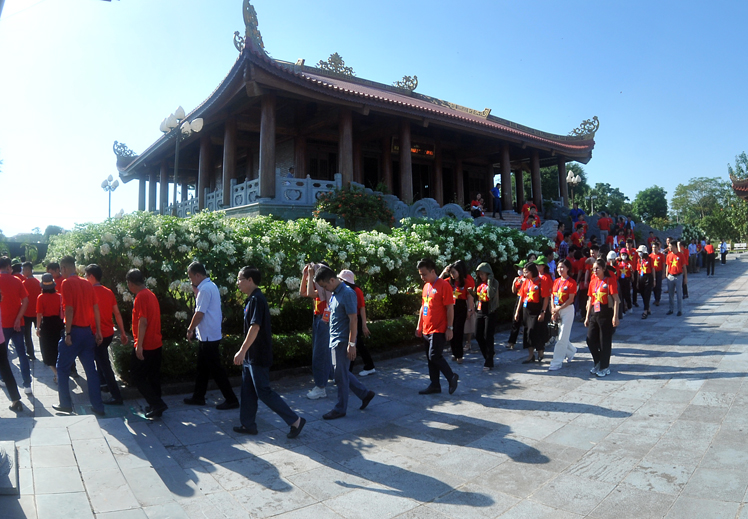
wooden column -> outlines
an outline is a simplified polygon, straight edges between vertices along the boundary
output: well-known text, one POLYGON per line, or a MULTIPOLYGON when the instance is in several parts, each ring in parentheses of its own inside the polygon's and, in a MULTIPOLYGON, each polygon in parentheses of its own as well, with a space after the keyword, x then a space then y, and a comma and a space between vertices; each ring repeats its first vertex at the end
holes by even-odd
POLYGON ((231 207, 231 180, 236 177, 236 146, 237 132, 236 119, 232 117, 226 120, 225 126, 222 165, 222 180, 223 202, 224 207, 231 207))
POLYGON ((563 157, 559 157, 558 164, 558 176, 560 196, 562 200, 562 204, 567 208, 571 205, 569 201, 568 192, 568 188, 566 178, 567 174, 566 167, 566 159, 563 157))
POLYGON ((156 201, 157 203, 157 175, 155 171, 151 171, 149 174, 148 199, 148 211, 151 212, 157 210, 156 201))
POLYGON ((168 175, 168 164, 165 160, 160 163, 160 189, 159 212, 162 215, 166 214, 166 209, 168 205, 168 194, 169 190, 168 175))
POLYGON ((307 154, 307 147, 306 136, 295 137, 294 144, 294 172, 296 178, 306 178, 307 172, 307 165, 308 161, 307 154))
POLYGON ((390 193, 394 193, 392 164, 391 143, 391 137, 385 137, 382 141, 382 181, 387 187, 390 193))
POLYGON ((276 142, 276 103, 275 94, 263 94, 261 106, 260 143, 259 158, 260 196, 264 198, 274 198, 276 188, 275 184, 276 142))
POLYGON ((461 159, 457 159, 455 165, 455 179, 456 187, 457 202, 460 206, 464 208, 465 204, 464 181, 464 175, 463 164, 461 159))
POLYGON ((443 170, 442 152, 440 144, 438 141, 435 145, 434 174, 433 182, 434 190, 434 198, 440 206, 444 205, 444 193, 443 170))
POLYGON ((542 189, 540 173, 539 159, 539 155, 537 151, 532 153, 531 168, 531 177, 533 201, 538 209, 538 215, 542 214, 542 189))
POLYGON ((490 190, 494 187, 495 183, 494 181, 495 171, 493 164, 489 164, 486 169, 486 173, 487 177, 486 181, 487 187, 486 186, 487 191, 484 196, 484 200, 491 200, 491 205, 490 209, 493 210, 493 203, 492 198, 490 194, 490 190))
MULTIPOLYGON (((181 185, 181 189, 180 196, 181 202, 184 202, 188 200, 188 196, 189 186, 187 181, 183 180, 180 184, 181 185)), ((175 188, 176 190, 176 185, 175 188)))
POLYGON ((139 185, 138 208, 139 211, 145 211, 146 205, 146 181, 144 177, 139 177, 139 185))
POLYGON ((512 210, 512 191, 511 180, 510 149, 509 145, 505 145, 502 150, 501 173, 502 193, 501 191, 502 201, 502 211, 512 210))
POLYGON ((352 114, 350 109, 346 108, 342 108, 340 113, 339 122, 338 164, 338 171, 342 176, 342 188, 348 188, 353 178, 353 143, 352 114))
POLYGON ((519 169, 515 170, 515 180, 516 202, 516 212, 521 213, 522 206, 525 204, 524 188, 523 175, 523 171, 520 167, 519 169))
POLYGON ((211 145, 210 136, 206 133, 201 135, 200 141, 198 175, 197 190, 198 206, 198 210, 202 211, 205 207, 206 198, 205 191, 208 186, 213 171, 212 170, 210 157, 211 145))
POLYGON ((399 163, 400 170, 401 200, 407 204, 411 204, 413 201, 412 157, 411 152, 411 133, 410 122, 403 120, 401 123, 400 134, 399 163))
POLYGON ((353 180, 360 184, 364 184, 363 171, 363 163, 362 148, 361 141, 357 138, 353 140, 353 180))

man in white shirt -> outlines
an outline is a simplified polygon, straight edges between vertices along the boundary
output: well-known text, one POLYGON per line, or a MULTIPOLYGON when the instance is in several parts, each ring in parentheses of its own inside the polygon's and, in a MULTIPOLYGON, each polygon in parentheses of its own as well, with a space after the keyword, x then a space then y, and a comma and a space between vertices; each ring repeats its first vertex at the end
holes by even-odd
POLYGON ((208 277, 204 266, 196 261, 189 265, 187 272, 196 294, 196 301, 195 312, 185 335, 190 342, 196 335, 199 342, 197 360, 197 374, 193 396, 184 400, 185 404, 202 406, 206 404, 205 397, 210 377, 212 377, 221 391, 225 400, 215 407, 220 410, 234 409, 240 406, 239 401, 234 392, 229 381, 227 373, 221 361, 220 350, 222 316, 220 294, 217 286, 208 277))
POLYGON ((692 239, 690 244, 688 245, 689 257, 689 263, 688 268, 689 272, 694 273, 698 270, 698 260, 697 256, 698 252, 698 248, 695 239, 692 239))

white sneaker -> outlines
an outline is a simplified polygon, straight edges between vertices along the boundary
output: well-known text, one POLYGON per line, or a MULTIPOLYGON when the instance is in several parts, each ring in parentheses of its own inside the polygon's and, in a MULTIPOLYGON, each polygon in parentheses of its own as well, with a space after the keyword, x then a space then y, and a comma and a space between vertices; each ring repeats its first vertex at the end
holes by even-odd
POLYGON ((325 388, 315 386, 314 388, 307 393, 307 398, 314 400, 324 398, 326 398, 326 392, 325 388))
POLYGON ((375 368, 370 369, 372 370, 361 370, 358 374, 358 376, 362 377, 377 373, 375 368))
POLYGON ((611 369, 607 368, 604 370, 598 370, 596 374, 597 376, 598 377, 604 377, 608 375, 610 375, 610 370, 611 369))
POLYGON ((562 369, 562 365, 556 365, 550 364, 548 368, 548 371, 554 371, 562 369))
POLYGON ((566 360, 569 364, 574 359, 576 352, 576 351, 570 355, 566 357, 566 360))
POLYGON ((24 393, 28 395, 31 395, 32 393, 32 388, 29 386, 24 386, 24 393))
POLYGON ((590 369, 590 373, 592 374, 596 374, 598 372, 599 368, 599 363, 598 363, 594 365, 592 369, 590 369))
POLYGON ((2 380, 0 380, 0 387, 6 387, 6 383, 2 380))

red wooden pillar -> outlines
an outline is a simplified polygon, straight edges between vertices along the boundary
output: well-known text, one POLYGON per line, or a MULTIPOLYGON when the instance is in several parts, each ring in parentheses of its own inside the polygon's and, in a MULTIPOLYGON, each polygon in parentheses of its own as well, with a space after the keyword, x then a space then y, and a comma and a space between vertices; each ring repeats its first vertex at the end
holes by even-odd
POLYGON ((360 184, 364 184, 363 173, 363 166, 362 147, 361 143, 359 139, 353 139, 353 177, 354 181, 360 184))
POLYGON ((382 141, 382 182, 387 186, 389 193, 394 193, 392 164, 391 143, 391 137, 385 137, 382 141))
POLYGON ((533 201, 538 209, 538 214, 542 214, 542 187, 540 174, 539 155, 537 151, 534 151, 532 155, 531 166, 531 176, 533 201))
POLYGON ((400 168, 401 200, 407 204, 411 204, 413 201, 412 157, 411 152, 411 134, 410 121, 401 121, 400 135, 399 164, 400 168))
POLYGON ((465 201, 464 184, 464 175, 463 164, 461 159, 457 159, 455 166, 455 180, 456 186, 457 203, 462 207, 464 207, 466 203, 465 201))
POLYGON ((198 207, 199 211, 205 209, 206 197, 205 192, 213 172, 212 170, 210 157, 211 147, 210 137, 207 133, 201 135, 200 142, 199 156, 198 175, 197 189, 198 207))
POLYGON ((160 165, 160 186, 159 213, 162 215, 166 214, 166 210, 168 203, 168 193, 169 189, 168 176, 168 164, 164 159, 160 165))
POLYGON ((260 140, 259 160, 260 192, 260 196, 264 198, 275 198, 275 187, 276 139, 276 102, 275 95, 271 93, 263 95, 261 105, 260 140))
POLYGON ((342 176, 342 184, 343 188, 349 187, 350 183, 353 179, 353 144, 352 115, 351 110, 347 108, 343 108, 340 113, 339 126, 338 166, 338 171, 342 176))
POLYGON ((305 178, 307 174, 307 170, 306 166, 308 161, 307 156, 307 148, 306 137, 301 136, 294 139, 294 174, 296 178, 305 178))
POLYGON ((440 206, 444 205, 444 194, 443 171, 443 164, 441 147, 439 141, 435 145, 434 174, 433 184, 434 188, 434 198, 440 206))
POLYGON ((515 170, 515 180, 516 202, 516 209, 518 213, 521 213, 521 208, 525 203, 524 186, 523 175, 523 171, 520 167, 519 169, 515 170))
POLYGON ((563 157, 559 157, 558 164, 558 176, 560 196, 563 204, 566 208, 570 206, 568 194, 568 188, 566 178, 567 174, 566 167, 566 159, 563 157))
POLYGON ((501 193, 502 199, 502 210, 512 210, 512 195, 510 153, 509 145, 504 145, 502 152, 501 171, 501 177, 502 189, 501 193))
POLYGON ((231 180, 236 177, 236 146, 237 132, 236 119, 232 117, 226 120, 225 126, 223 150, 222 171, 223 206, 227 208, 232 206, 232 195, 231 180))

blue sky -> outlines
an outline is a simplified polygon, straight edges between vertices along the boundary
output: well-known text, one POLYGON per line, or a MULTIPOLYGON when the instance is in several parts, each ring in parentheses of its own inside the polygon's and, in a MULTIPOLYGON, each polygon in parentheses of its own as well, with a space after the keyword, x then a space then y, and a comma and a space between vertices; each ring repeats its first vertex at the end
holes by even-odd
MULTIPOLYGON (((586 167, 590 183, 609 182, 633 199, 637 192, 657 183, 671 195, 676 185, 696 176, 727 176, 727 164, 748 147, 745 130, 748 111, 744 93, 748 68, 744 31, 748 2, 718 2, 480 1, 349 1, 253 0, 265 44, 272 57, 292 61, 304 57, 309 65, 338 51, 359 76, 389 84, 406 74, 419 76, 418 92, 478 109, 491 108, 494 115, 549 132, 564 134, 595 114, 601 119, 593 157, 586 167)), ((232 40, 234 30, 244 31, 240 0, 6 0, 0 23, 0 156, 4 162, 0 176, 0 228, 7 236, 52 224, 70 228, 76 223, 103 220, 107 214, 107 196, 99 185, 107 175, 116 173, 112 142, 117 139, 139 153, 159 137, 159 122, 181 104, 188 112, 205 99, 226 75, 237 56, 232 40)), ((133 181, 113 193, 112 211, 137 209, 137 185, 133 181)))

